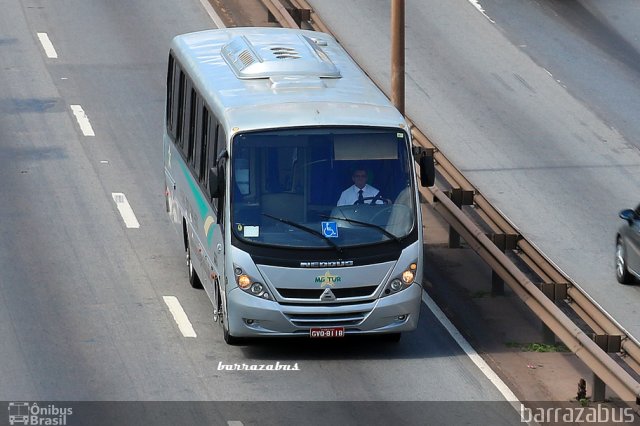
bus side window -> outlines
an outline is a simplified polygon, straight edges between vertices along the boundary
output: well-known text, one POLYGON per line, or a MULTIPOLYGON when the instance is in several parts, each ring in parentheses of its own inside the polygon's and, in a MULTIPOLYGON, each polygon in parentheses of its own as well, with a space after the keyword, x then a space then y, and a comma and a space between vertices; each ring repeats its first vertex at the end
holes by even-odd
MULTIPOLYGON (((220 154, 226 150, 226 142, 224 132, 221 125, 215 119, 215 134, 212 135, 215 142, 211 148, 211 152, 216 152, 214 159, 210 161, 214 167, 224 167, 225 162, 223 160, 222 164, 218 164, 218 159, 220 158, 220 154)), ((224 191, 217 200, 218 216, 218 222, 224 230, 224 221, 222 220, 224 216, 224 206, 229 200, 224 191)), ((228 179, 228 175, 223 178, 228 179)))
POLYGON ((179 64, 174 58, 173 63, 172 73, 171 94, 171 118, 170 123, 171 125, 169 133, 174 142, 177 142, 177 134, 179 114, 180 86, 180 79, 182 72, 179 64))
POLYGON ((224 130, 220 125, 216 124, 216 154, 217 152, 216 158, 218 158, 226 149, 226 135, 224 134, 224 130))
POLYGON ((201 138, 202 128, 202 100, 199 94, 195 91, 195 98, 193 104, 193 109, 192 113, 194 117, 192 132, 193 144, 191 156, 192 158, 192 167, 195 177, 199 182, 201 175, 200 171, 201 155, 201 148, 202 142, 201 138))
POLYGON ((195 162, 196 129, 197 115, 197 96, 195 88, 191 87, 190 95, 189 108, 189 123, 187 131, 188 133, 187 142, 187 160, 189 164, 193 167, 197 174, 198 169, 195 162))
MULTIPOLYGON (((215 124, 215 133, 216 134, 212 135, 215 142, 213 147, 212 152, 215 152, 215 158, 211 161, 217 168, 220 164, 216 164, 219 160, 222 154, 222 153, 226 151, 226 138, 223 127, 214 118, 215 124)), ((225 175, 225 180, 229 177, 225 175)))
POLYGON ((173 98, 174 86, 175 62, 172 53, 170 53, 168 63, 167 77, 167 81, 166 106, 166 121, 167 133, 172 136, 174 136, 173 127, 173 105, 174 101, 173 98))
POLYGON ((210 169, 217 167, 217 155, 218 157, 217 148, 217 138, 219 127, 216 117, 210 113, 208 139, 208 148, 207 175, 210 169))
POLYGON ((191 128, 193 116, 192 114, 193 110, 191 105, 193 100, 195 100, 195 92, 190 81, 187 77, 185 80, 185 93, 182 107, 183 113, 181 140, 181 145, 184 157, 186 160, 187 164, 191 164, 191 154, 193 142, 191 134, 191 128))
POLYGON ((184 72, 180 69, 178 80, 178 90, 176 114, 176 118, 175 137, 176 143, 179 147, 183 147, 183 140, 182 136, 183 128, 184 111, 185 89, 185 76, 184 72))
MULTIPOLYGON (((203 165, 205 172, 203 178, 203 183, 208 190, 209 182, 209 175, 211 168, 217 167, 216 158, 217 158, 216 147, 216 137, 218 128, 218 124, 215 116, 211 114, 209 109, 205 104, 203 112, 207 116, 206 145, 206 160, 203 165)), ((212 204, 215 210, 218 210, 219 204, 219 198, 212 199, 212 204)))
POLYGON ((208 172, 209 174, 208 160, 209 131, 210 125, 209 112, 206 106, 202 106, 200 116, 199 149, 197 150, 198 162, 197 172, 201 183, 206 187, 208 184, 208 172))

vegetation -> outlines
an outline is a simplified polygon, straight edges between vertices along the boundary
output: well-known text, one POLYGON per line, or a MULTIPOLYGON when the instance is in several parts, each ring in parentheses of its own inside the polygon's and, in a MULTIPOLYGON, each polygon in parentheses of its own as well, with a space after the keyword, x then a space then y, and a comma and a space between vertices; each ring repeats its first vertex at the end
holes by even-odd
POLYGON ((506 345, 507 347, 519 349, 524 352, 569 352, 569 349, 565 345, 561 343, 557 343, 552 345, 541 343, 525 343, 511 342, 507 342, 506 345))

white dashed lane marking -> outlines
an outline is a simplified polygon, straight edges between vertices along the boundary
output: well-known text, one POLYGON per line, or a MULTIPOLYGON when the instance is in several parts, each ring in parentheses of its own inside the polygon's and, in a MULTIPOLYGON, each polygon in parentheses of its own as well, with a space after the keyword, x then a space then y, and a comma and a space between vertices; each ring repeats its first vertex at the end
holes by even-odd
POLYGON ((69 105, 77 121, 84 136, 89 136, 93 137, 95 134, 93 129, 86 114, 80 105, 69 105))
POLYGON ((177 298, 174 296, 162 296, 180 330, 184 337, 190 337, 195 338, 197 336, 193 327, 181 305, 177 298))
POLYGON ((112 193, 112 197, 122 217, 127 228, 139 228, 140 225, 126 197, 123 193, 112 193))
POLYGON ((38 32, 40 33, 37 33, 38 39, 39 39, 48 58, 54 59, 58 58, 57 52, 56 51, 52 43, 49 38, 47 33, 42 32, 38 32))

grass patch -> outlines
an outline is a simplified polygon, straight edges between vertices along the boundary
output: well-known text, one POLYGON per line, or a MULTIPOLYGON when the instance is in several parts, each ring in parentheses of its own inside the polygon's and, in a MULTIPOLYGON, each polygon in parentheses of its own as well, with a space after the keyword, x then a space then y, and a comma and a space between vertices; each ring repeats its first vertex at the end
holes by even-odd
POLYGON ((473 299, 478 298, 484 298, 490 295, 490 291, 487 291, 482 290, 478 291, 470 293, 470 297, 473 299))
POLYGON ((569 349, 565 345, 561 343, 557 343, 552 345, 541 343, 529 343, 507 342, 506 345, 507 347, 519 349, 524 352, 539 352, 543 353, 550 352, 569 352, 569 349))

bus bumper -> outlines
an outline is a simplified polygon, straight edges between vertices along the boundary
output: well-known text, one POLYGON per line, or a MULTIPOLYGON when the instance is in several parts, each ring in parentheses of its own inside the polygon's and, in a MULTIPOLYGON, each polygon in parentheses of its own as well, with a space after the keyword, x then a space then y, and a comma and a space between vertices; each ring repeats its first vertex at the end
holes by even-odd
POLYGON ((404 290, 392 295, 367 302, 341 306, 317 304, 311 305, 282 305, 277 302, 263 299, 250 295, 237 288, 230 291, 227 300, 229 315, 229 330, 231 335, 235 337, 290 336, 309 336, 311 328, 325 328, 344 327, 345 335, 396 333, 414 330, 417 326, 419 316, 422 292, 422 287, 415 283, 404 290))

